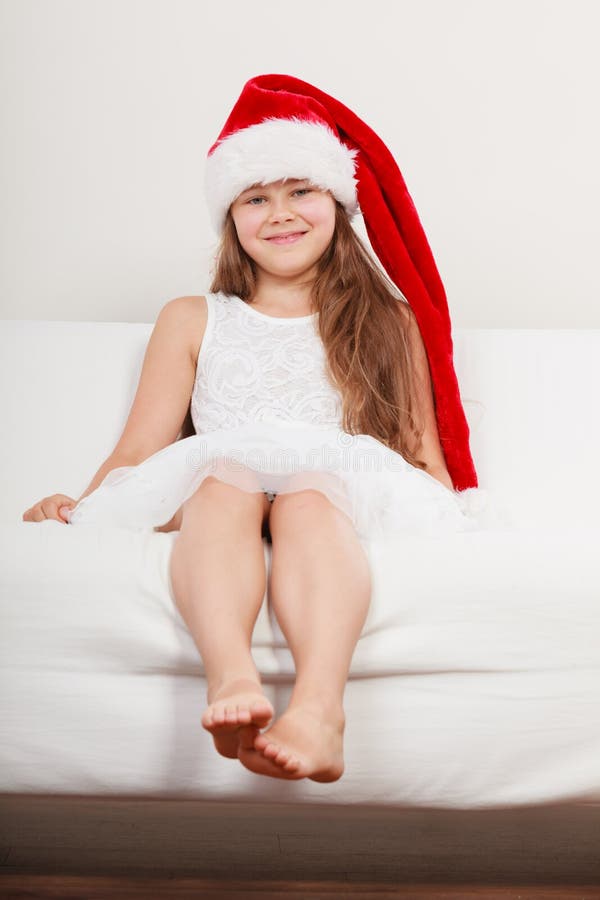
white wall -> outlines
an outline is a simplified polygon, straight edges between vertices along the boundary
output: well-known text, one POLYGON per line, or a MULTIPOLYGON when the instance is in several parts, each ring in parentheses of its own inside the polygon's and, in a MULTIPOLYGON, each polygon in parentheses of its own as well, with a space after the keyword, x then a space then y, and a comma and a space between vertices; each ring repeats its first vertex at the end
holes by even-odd
POLYGON ((2 258, 0 292, 1 317, 151 322, 168 298, 207 290, 210 258, 217 243, 204 209, 203 163, 246 79, 258 74, 280 71, 307 80, 344 102, 379 133, 396 157, 425 228, 447 290, 454 324, 461 327, 600 327, 597 261, 600 150, 598 112, 600 3, 592 0, 304 0, 296 4, 259 0, 49 0, 2 0, 0 10, 2 258))

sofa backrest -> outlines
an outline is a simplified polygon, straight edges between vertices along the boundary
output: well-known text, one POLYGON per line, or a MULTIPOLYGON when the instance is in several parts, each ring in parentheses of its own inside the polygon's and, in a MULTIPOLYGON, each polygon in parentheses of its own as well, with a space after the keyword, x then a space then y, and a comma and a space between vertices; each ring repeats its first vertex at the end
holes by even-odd
MULTIPOLYGON (((481 487, 488 490, 490 500, 510 510, 511 522, 520 527, 543 527, 596 525, 600 491, 596 460, 600 454, 600 426, 596 408, 596 391, 600 381, 600 331, 560 330, 454 329, 455 364, 471 435, 471 447, 481 487)), ((136 389, 152 324, 6 320, 0 323, 0 362, 2 377, 2 437, 0 452, 2 520, 20 520, 24 510, 43 497, 58 492, 78 498, 121 435, 136 389)))

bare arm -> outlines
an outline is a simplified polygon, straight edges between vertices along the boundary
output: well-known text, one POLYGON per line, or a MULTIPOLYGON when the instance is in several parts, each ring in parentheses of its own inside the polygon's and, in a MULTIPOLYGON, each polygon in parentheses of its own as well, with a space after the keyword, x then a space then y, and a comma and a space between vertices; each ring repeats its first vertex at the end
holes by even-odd
POLYGON ((160 312, 148 343, 137 390, 126 424, 111 456, 133 458, 140 462, 174 442, 180 431, 188 410, 196 373, 196 360, 191 350, 197 351, 198 338, 202 341, 206 324, 207 308, 205 298, 181 297, 168 302, 160 312))
POLYGON ((23 521, 41 521, 48 518, 67 520, 60 513, 61 506, 73 507, 97 488, 109 472, 118 467, 134 466, 176 440, 187 413, 195 376, 195 353, 204 333, 207 309, 205 299, 196 297, 181 297, 167 302, 160 312, 148 343, 138 386, 126 425, 114 449, 97 471, 89 485, 77 501, 65 495, 57 494, 43 499, 23 514, 23 521))
POLYGON ((109 471, 120 466, 136 465, 175 441, 186 416, 195 377, 195 360, 191 354, 192 335, 202 322, 199 317, 198 297, 180 297, 166 303, 159 313, 147 346, 137 389, 124 429, 114 449, 95 475, 82 497, 90 493, 98 486, 109 471))
POLYGON ((414 366, 415 378, 421 421, 424 427, 419 454, 425 463, 427 472, 451 490, 454 489, 446 464, 439 437, 430 372, 426 352, 417 322, 413 313, 410 314, 409 341, 414 366))

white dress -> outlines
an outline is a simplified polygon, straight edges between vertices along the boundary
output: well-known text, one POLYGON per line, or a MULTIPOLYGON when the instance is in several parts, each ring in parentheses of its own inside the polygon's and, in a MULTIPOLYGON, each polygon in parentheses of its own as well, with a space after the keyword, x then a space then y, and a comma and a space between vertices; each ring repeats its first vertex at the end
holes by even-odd
POLYGON ((317 328, 317 314, 292 318, 273 317, 257 310, 237 296, 209 292, 207 323, 198 358, 191 403, 192 420, 197 434, 170 444, 136 466, 119 467, 111 471, 97 488, 75 506, 70 515, 70 524, 112 524, 141 531, 165 524, 209 475, 249 492, 265 492, 271 501, 276 494, 309 489, 319 490, 352 521, 361 542, 396 534, 426 534, 432 536, 477 528, 477 522, 457 492, 451 490, 370 435, 351 435, 341 429, 341 396, 328 378, 325 352, 317 328))

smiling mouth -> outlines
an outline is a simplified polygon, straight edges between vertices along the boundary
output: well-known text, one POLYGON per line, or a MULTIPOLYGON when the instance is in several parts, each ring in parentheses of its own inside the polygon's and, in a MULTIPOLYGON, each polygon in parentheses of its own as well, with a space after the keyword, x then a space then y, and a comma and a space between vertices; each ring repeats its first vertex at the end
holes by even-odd
POLYGON ((302 237, 306 232, 295 232, 293 233, 289 233, 285 235, 280 235, 265 239, 268 241, 277 244, 287 244, 294 243, 302 237))

